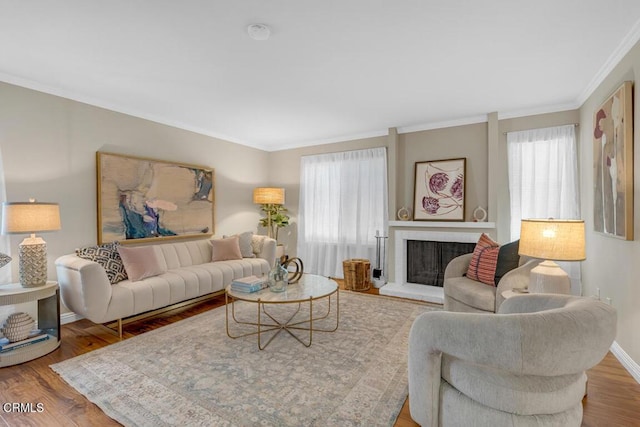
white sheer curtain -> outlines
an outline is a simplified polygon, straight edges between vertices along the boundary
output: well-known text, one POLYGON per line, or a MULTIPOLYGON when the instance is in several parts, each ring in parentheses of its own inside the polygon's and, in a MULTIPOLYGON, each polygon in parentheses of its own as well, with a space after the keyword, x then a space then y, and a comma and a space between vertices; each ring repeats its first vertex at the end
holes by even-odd
POLYGON ((386 148, 374 148, 361 150, 301 157, 300 195, 297 254, 304 262, 306 272, 336 277, 343 277, 342 261, 351 258, 365 258, 375 262, 376 230, 385 235, 388 223, 387 171, 386 148))
MULTIPOLYGON (((507 133, 511 224, 511 240, 519 239, 521 219, 534 218, 580 219, 580 211, 576 139, 574 125, 561 126, 507 133)), ((568 273, 572 281, 572 293, 580 295, 580 264, 576 262, 565 262, 560 264, 568 273)))
MULTIPOLYGON (((6 188, 5 184, 4 169, 1 148, 0 149, 0 203, 5 202, 6 200, 6 188)), ((11 266, 10 264, 0 268, 0 284, 10 283, 12 278, 11 271, 11 266)), ((0 235, 0 252, 11 256, 10 245, 10 239, 8 235, 0 235)), ((2 220, 1 215, 1 209, 0 212, 0 221, 2 220)))

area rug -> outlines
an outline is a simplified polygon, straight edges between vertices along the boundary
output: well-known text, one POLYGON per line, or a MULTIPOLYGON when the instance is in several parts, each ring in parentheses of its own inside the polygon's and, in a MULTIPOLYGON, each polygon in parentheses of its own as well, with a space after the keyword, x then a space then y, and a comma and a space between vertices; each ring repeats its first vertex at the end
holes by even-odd
MULTIPOLYGON (((407 396, 407 350, 409 330, 414 319, 421 313, 435 309, 423 304, 350 292, 340 292, 340 323, 337 332, 314 333, 312 347, 306 348, 287 333, 280 333, 263 352, 258 349, 256 335, 231 340, 225 332, 225 307, 221 307, 51 366, 64 380, 98 406, 109 416, 126 426, 374 426, 393 426, 407 396)), ((256 315, 254 304, 236 303, 236 311, 239 318, 247 320, 256 315)), ((335 325, 335 318, 330 317, 313 324, 320 328, 335 325)), ((314 312, 326 309, 326 301, 314 304, 314 312)), ((243 331, 238 325, 231 325, 234 334, 243 331)), ((283 305, 272 310, 291 310, 291 306, 283 305)))

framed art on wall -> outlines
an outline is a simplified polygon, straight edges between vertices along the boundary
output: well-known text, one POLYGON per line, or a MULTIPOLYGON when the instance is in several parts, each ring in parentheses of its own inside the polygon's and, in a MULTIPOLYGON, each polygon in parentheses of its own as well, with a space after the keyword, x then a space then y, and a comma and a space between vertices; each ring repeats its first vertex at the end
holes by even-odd
POLYGON ((453 221, 464 221, 465 209, 465 190, 466 158, 416 162, 415 167, 414 198, 414 220, 453 221))
POLYGON ((595 111, 593 126, 594 190, 594 230, 610 236, 633 241, 633 122, 632 82, 626 81, 595 111))
POLYGON ((97 152, 97 184, 98 244, 116 241, 124 242, 167 239, 200 236, 211 236, 214 232, 214 170, 208 167, 100 152, 97 152))

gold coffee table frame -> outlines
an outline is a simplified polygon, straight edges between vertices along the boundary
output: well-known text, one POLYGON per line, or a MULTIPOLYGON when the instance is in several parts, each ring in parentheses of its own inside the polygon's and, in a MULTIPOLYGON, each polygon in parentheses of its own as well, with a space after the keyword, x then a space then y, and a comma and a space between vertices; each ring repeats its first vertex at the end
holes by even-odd
POLYGON ((337 330, 339 325, 339 291, 337 282, 329 278, 311 274, 304 274, 298 283, 288 285, 287 290, 279 293, 271 292, 268 288, 254 293, 246 293, 234 291, 228 286, 225 291, 226 329, 227 335, 234 339, 257 334, 258 348, 263 350, 284 330, 306 347, 310 347, 313 339, 313 332, 333 332, 337 330), (257 310, 257 322, 240 321, 236 318, 235 309, 235 301, 243 301, 256 304, 257 310), (285 321, 276 319, 266 308, 271 304, 298 304, 297 310, 285 321), (335 314, 336 321, 334 329, 322 329, 314 327, 314 322, 325 319, 331 314, 331 297, 335 294, 336 303, 335 314), (234 336, 230 331, 230 310, 232 321, 238 324, 254 326, 258 329, 254 331, 234 336), (320 317, 314 317, 313 301, 328 298, 328 305, 326 313, 322 313, 320 317), (300 311, 303 303, 309 303, 309 317, 302 320, 293 320, 300 311), (262 334, 273 330, 277 332, 262 346, 262 334), (302 339, 292 330, 308 331, 308 342, 302 339), (262 319, 263 315, 267 316, 266 323, 262 319))

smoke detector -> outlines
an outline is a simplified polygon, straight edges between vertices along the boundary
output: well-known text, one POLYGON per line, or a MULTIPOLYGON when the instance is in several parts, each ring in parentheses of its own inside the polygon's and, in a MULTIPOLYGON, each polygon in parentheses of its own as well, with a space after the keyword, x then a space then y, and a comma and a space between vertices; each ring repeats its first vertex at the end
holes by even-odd
POLYGON ((263 41, 268 39, 270 35, 270 29, 267 25, 263 24, 252 24, 248 26, 247 31, 250 37, 255 40, 263 41))

